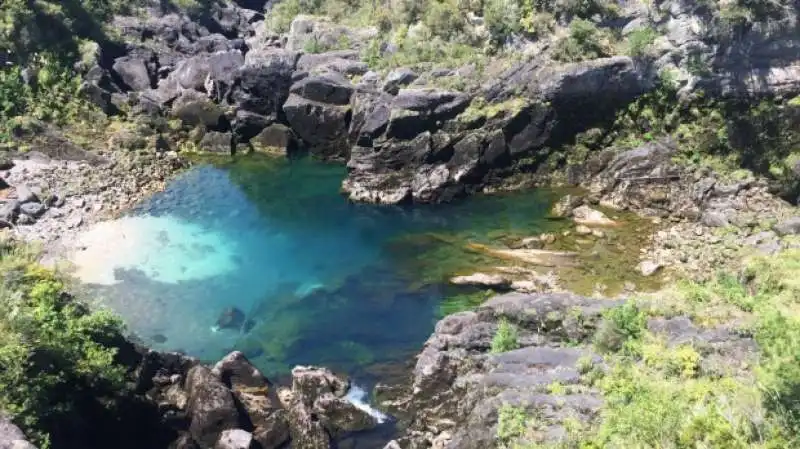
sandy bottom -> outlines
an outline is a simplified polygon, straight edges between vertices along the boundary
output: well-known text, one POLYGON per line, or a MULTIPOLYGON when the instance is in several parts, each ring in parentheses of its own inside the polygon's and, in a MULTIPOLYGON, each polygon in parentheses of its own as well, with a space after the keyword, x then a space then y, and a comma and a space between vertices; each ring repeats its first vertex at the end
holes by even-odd
POLYGON ((234 250, 221 234, 205 230, 200 226, 167 217, 125 217, 119 219, 95 224, 78 235, 75 241, 76 248, 68 257, 74 276, 86 284, 111 285, 119 283, 118 270, 137 270, 154 281, 172 284, 223 275, 237 269, 234 250))

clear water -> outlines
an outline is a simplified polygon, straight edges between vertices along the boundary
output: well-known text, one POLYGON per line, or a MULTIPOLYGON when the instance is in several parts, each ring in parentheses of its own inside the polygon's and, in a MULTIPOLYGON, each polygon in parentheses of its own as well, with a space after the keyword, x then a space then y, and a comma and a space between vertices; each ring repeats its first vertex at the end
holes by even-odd
POLYGON ((193 168, 119 220, 100 225, 83 236, 86 249, 76 257, 78 276, 147 344, 161 350, 179 350, 210 361, 233 349, 242 350, 267 373, 286 373, 294 364, 320 364, 351 373, 358 371, 380 377, 387 363, 411 359, 433 329, 442 299, 455 293, 445 280, 458 272, 468 272, 487 261, 464 250, 462 242, 494 240, 508 234, 531 235, 553 227, 543 218, 553 198, 536 192, 478 197, 448 205, 407 208, 350 204, 338 191, 345 168, 312 162, 247 159, 219 166, 204 165, 193 168), (242 311, 250 322, 244 329, 219 329, 214 327, 222 311, 232 306, 242 311))

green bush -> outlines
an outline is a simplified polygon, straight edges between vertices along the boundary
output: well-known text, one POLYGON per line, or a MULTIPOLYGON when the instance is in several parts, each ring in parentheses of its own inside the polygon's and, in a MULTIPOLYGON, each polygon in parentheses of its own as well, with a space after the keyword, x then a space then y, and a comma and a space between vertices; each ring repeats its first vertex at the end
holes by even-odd
POLYGON ((600 351, 607 352, 616 352, 622 350, 630 352, 635 350, 635 346, 639 341, 646 330, 647 318, 634 302, 628 301, 624 305, 607 310, 604 314, 604 319, 599 328, 595 337, 595 345, 600 351))
POLYGON ((0 70, 0 142, 10 139, 15 121, 15 117, 22 116, 61 125, 91 120, 96 108, 85 100, 80 93, 81 82, 79 75, 68 69, 64 68, 56 58, 48 54, 40 54, 29 62, 28 68, 36 74, 35 81, 31 84, 24 83, 18 65, 0 70))
POLYGON ((505 319, 501 319, 497 330, 491 342, 491 353, 500 353, 510 351, 519 348, 518 335, 518 331, 516 327, 505 319))
POLYGON ((599 28, 593 23, 584 19, 575 19, 570 23, 569 30, 569 35, 558 42, 553 57, 558 60, 566 62, 576 62, 610 56, 613 54, 613 44, 615 40, 613 35, 609 30, 599 28))
POLYGON ((447 40, 458 37, 464 30, 465 22, 464 17, 456 2, 452 0, 432 0, 429 4, 428 9, 423 18, 423 22, 433 34, 447 40))
POLYGON ((487 0, 485 4, 483 13, 486 25, 493 39, 497 43, 504 43, 512 34, 520 31, 521 27, 521 11, 517 0, 487 0))
POLYGON ((636 57, 645 56, 658 36, 658 32, 649 27, 645 27, 632 31, 627 37, 627 52, 629 56, 636 57))
POLYGON ((49 429, 69 422, 69 414, 80 413, 80 406, 87 398, 114 394, 123 388, 125 370, 114 362, 116 350, 104 346, 99 342, 112 340, 120 335, 121 325, 117 319, 104 312, 91 313, 64 293, 64 285, 53 273, 35 264, 34 254, 26 249, 3 241, 0 253, 0 267, 5 278, 0 288, 0 396, 0 409, 10 414, 12 419, 26 430, 35 443, 47 446, 49 429))
POLYGON ((499 408, 498 413, 497 437, 503 445, 503 447, 508 447, 517 439, 523 436, 526 432, 528 425, 529 418, 524 408, 504 404, 499 408))

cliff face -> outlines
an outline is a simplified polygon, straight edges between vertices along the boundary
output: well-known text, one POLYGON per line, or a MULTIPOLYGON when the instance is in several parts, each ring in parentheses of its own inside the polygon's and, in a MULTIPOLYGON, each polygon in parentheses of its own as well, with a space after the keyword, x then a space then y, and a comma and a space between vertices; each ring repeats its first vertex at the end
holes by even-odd
MULTIPOLYGON (((564 167, 564 161, 552 165, 553 154, 570 152, 577 136, 591 130, 612 134, 615 116, 641 95, 663 87, 667 77, 676 102, 742 101, 755 105, 760 99, 791 98, 800 92, 800 51, 796 4, 773 2, 763 9, 664 1, 652 3, 628 2, 586 20, 572 12, 540 12, 554 16, 553 33, 517 33, 508 41, 503 58, 477 57, 470 63, 446 60, 375 72, 375 51, 381 61, 396 60, 395 35, 376 26, 346 27, 323 18, 297 16, 286 34, 270 32, 279 8, 263 14, 232 3, 213 3, 200 21, 157 6, 147 7, 145 17, 117 17, 113 23, 126 43, 123 49, 103 49, 86 74, 85 91, 107 111, 126 110, 151 122, 162 116, 180 118, 184 134, 172 145, 226 153, 253 150, 310 153, 320 157, 346 161, 351 172, 342 187, 353 200, 384 203, 445 201, 503 183, 510 176, 532 172, 541 174, 564 167)), ((465 35, 477 35, 488 26, 469 12, 470 21, 460 25, 465 35)), ((424 32, 444 33, 422 23, 409 27, 409 39, 424 32)), ((646 125, 643 134, 656 132, 646 125)))

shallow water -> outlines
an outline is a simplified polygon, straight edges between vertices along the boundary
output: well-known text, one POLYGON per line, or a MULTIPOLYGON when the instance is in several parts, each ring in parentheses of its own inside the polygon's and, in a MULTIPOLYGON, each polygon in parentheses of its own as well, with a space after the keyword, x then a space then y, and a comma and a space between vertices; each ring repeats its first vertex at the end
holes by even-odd
POLYGON ((553 199, 546 191, 478 197, 448 205, 407 208, 350 204, 338 191, 345 168, 307 161, 283 161, 250 158, 221 166, 203 165, 193 168, 120 219, 95 226, 81 237, 85 249, 73 257, 77 277, 89 286, 96 297, 123 317, 129 328, 147 344, 160 350, 180 350, 206 360, 215 360, 234 348, 243 351, 268 374, 286 373, 294 364, 319 364, 353 373, 362 368, 410 359, 433 330, 442 299, 457 292, 445 282, 448 277, 489 263, 482 256, 466 252, 459 241, 492 241, 507 235, 531 235, 552 229, 555 224, 543 218, 553 199), (216 325, 222 311, 233 306, 245 313, 248 322, 237 329, 218 329, 216 325))

